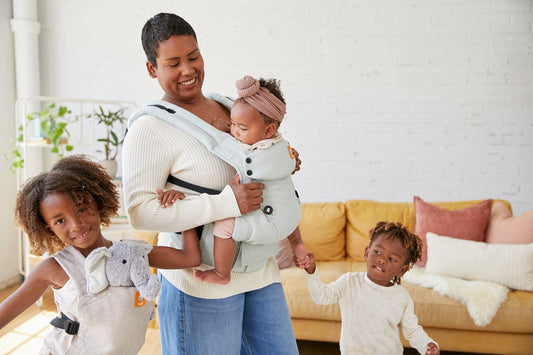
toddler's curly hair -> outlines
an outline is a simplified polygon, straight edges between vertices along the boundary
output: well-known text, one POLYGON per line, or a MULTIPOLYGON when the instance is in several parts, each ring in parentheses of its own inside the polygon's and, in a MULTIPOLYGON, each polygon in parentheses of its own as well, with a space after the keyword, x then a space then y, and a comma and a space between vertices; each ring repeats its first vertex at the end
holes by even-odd
POLYGON ((95 204, 99 212, 101 224, 105 226, 109 225, 111 217, 116 215, 119 207, 119 195, 111 176, 106 172, 104 168, 84 155, 75 155, 63 158, 56 163, 49 172, 44 172, 26 181, 19 190, 16 199, 14 218, 16 224, 20 226, 28 236, 32 254, 41 255, 46 251, 52 254, 66 246, 55 234, 51 233, 41 214, 40 204, 49 194, 62 193, 76 206, 83 207, 95 204))
POLYGON ((370 241, 370 246, 376 240, 378 236, 383 235, 387 239, 399 239, 407 250, 408 255, 404 265, 410 265, 410 266, 420 259, 422 254, 422 245, 423 243, 420 238, 409 230, 399 222, 395 222, 379 221, 374 228, 369 231, 370 241))

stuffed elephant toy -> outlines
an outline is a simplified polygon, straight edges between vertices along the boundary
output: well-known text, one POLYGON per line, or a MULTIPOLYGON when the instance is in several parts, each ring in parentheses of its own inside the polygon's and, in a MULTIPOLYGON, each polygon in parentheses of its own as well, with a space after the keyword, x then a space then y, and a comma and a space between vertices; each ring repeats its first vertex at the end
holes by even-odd
POLYGON ((148 254, 153 247, 143 241, 129 240, 122 240, 113 244, 110 248, 102 247, 95 249, 87 256, 85 264, 87 279, 88 292, 92 294, 99 293, 109 286, 128 287, 135 286, 142 297, 149 301, 153 301, 157 296, 161 287, 160 281, 156 275, 150 274, 148 259, 148 254))

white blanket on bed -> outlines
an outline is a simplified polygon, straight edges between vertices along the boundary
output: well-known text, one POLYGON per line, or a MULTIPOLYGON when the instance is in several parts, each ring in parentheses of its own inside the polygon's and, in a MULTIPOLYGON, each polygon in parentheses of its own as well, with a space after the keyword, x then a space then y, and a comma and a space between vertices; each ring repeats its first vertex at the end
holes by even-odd
POLYGON ((501 304, 506 300, 509 288, 494 282, 472 280, 468 280, 426 273, 424 268, 415 266, 403 276, 401 280, 427 288, 432 288, 437 292, 441 294, 452 298, 465 304, 470 315, 476 325, 480 327, 484 327, 490 323, 497 312, 501 304))

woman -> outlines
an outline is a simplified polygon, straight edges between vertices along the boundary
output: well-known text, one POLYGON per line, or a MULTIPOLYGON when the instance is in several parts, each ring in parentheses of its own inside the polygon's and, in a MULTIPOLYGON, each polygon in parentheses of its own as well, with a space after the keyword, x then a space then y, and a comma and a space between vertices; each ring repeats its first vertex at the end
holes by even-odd
MULTIPOLYGON (((166 354, 297 354, 298 352, 275 258, 277 247, 240 243, 235 262, 241 272, 232 272, 230 284, 224 285, 202 282, 195 279, 191 269, 175 270, 162 270, 162 289, 158 304, 162 351, 166 354)), ((159 245, 180 246, 179 234, 173 232, 186 230, 217 220, 237 216, 259 209, 263 186, 259 183, 240 184, 233 168, 210 152, 199 142, 175 126, 154 116, 143 115, 130 126, 123 148, 123 179, 126 205, 133 228, 160 231, 159 245), (221 192, 215 195, 199 194, 193 189, 180 188, 189 196, 166 208, 160 208, 156 189, 166 189, 168 174, 185 182, 221 192)), ((229 124, 229 112, 232 102, 221 95, 203 96, 204 65, 193 28, 183 19, 174 14, 160 13, 147 21, 142 32, 142 42, 147 58, 146 65, 150 76, 157 79, 164 92, 162 100, 173 105, 173 111, 182 116, 193 115, 212 125, 229 124)), ((212 250, 212 238, 206 238, 204 233, 201 240, 203 258, 205 250, 212 250)))

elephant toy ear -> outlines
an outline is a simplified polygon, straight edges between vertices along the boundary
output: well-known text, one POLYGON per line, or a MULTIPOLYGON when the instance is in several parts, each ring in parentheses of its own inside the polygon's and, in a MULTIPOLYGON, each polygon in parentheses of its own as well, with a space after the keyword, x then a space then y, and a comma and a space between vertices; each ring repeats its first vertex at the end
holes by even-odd
POLYGON ((92 294, 98 293, 105 289, 109 284, 106 275, 105 267, 106 261, 111 256, 111 252, 105 247, 101 247, 94 250, 88 255, 86 259, 85 266, 87 278, 87 284, 88 292, 92 294))

